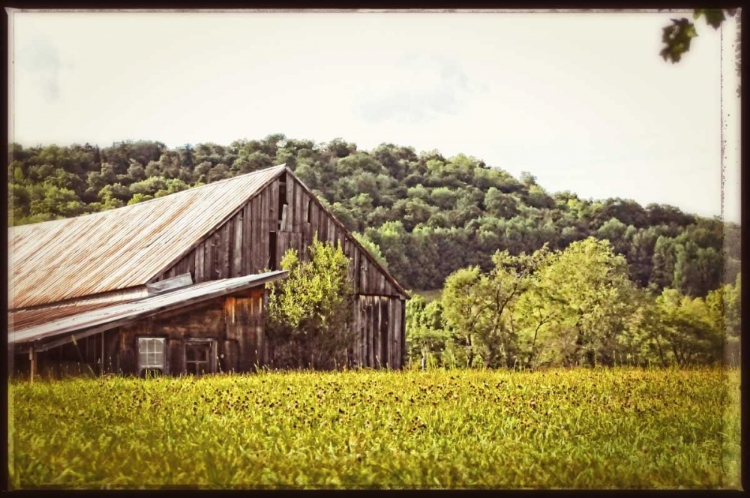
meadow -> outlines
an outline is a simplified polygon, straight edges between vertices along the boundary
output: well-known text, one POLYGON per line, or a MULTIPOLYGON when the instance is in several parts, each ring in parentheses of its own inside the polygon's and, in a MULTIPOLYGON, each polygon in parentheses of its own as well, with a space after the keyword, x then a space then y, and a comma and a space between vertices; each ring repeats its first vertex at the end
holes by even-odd
POLYGON ((308 372, 263 372, 251 375, 142 379, 115 377, 34 382, 11 381, 9 388, 9 469, 11 487, 140 488, 179 487, 222 488, 733 488, 739 487, 739 371, 713 368, 688 369, 582 368, 527 372, 475 370, 308 372))

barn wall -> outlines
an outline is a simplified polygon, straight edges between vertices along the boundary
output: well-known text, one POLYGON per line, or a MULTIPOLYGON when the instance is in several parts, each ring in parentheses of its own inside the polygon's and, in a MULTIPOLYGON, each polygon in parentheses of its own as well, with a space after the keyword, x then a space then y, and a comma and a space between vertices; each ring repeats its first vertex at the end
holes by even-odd
POLYGON ((261 288, 203 302, 186 309, 166 311, 117 329, 115 344, 105 343, 106 350, 111 352, 111 362, 120 373, 137 374, 138 336, 161 337, 167 338, 167 374, 180 375, 185 372, 184 357, 184 346, 187 339, 214 339, 216 343, 216 371, 221 372, 247 372, 265 364, 265 313, 262 304, 266 292, 261 288))
MULTIPOLYGON (((280 268, 280 262, 288 248, 295 248, 304 261, 308 258, 307 249, 317 232, 319 240, 342 244, 343 252, 350 258, 349 277, 356 294, 354 327, 361 331, 354 347, 354 362, 362 366, 400 368, 403 364, 403 348, 404 326, 402 314, 404 297, 370 255, 359 247, 343 225, 325 210, 320 202, 289 172, 283 174, 247 203, 243 208, 156 280, 160 280, 189 272, 197 282, 249 275, 280 268), (380 326, 384 327, 381 338, 380 326)), ((255 362, 258 358, 252 343, 237 346, 241 362, 255 362)), ((240 312, 245 312, 242 304, 238 304, 240 312)))

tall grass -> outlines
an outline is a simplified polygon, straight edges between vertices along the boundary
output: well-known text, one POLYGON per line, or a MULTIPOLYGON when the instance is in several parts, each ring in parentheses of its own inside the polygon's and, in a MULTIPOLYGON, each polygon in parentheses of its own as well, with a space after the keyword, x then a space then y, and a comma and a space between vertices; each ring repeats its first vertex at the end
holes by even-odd
POLYGON ((615 368, 554 370, 536 372, 439 370, 394 372, 376 371, 325 373, 300 372, 152 379, 116 378, 11 383, 11 481, 14 487, 142 488, 190 486, 208 488, 738 488, 739 484, 739 371, 708 368, 681 370, 615 368))

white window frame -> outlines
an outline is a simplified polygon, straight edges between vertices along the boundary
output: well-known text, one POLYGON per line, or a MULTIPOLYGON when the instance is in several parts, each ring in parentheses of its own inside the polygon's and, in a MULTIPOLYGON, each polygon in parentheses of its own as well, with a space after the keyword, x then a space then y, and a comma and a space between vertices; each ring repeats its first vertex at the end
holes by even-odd
POLYGON ((160 337, 141 336, 137 338, 138 360, 138 374, 140 375, 145 369, 159 369, 163 374, 166 373, 166 359, 167 349, 166 338, 160 337))

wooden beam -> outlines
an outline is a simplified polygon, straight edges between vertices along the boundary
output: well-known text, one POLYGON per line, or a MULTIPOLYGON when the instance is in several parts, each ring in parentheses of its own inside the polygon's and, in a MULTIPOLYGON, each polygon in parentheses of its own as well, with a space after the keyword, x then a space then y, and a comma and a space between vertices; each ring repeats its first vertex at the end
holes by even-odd
POLYGON ((30 369, 30 384, 33 384, 36 372, 37 366, 37 353, 33 346, 29 349, 30 369))
POLYGON ((104 377, 104 373, 105 351, 105 331, 102 331, 101 336, 101 346, 100 367, 100 376, 104 377))

